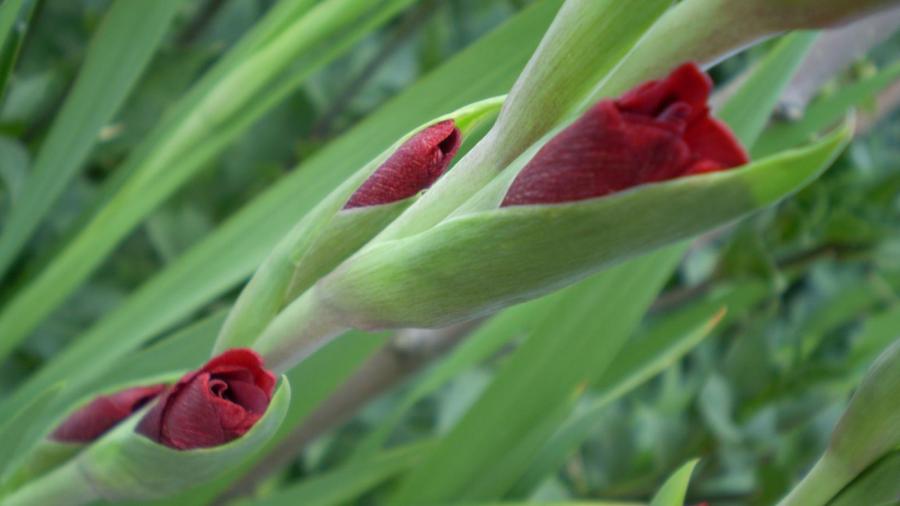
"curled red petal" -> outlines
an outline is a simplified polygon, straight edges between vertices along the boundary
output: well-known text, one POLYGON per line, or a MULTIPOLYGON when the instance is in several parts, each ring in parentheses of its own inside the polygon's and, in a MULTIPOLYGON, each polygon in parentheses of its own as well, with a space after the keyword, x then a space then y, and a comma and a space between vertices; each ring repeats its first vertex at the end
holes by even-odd
POLYGON ((453 120, 444 120, 426 128, 416 134, 400 146, 356 191, 344 207, 346 209, 391 203, 408 198, 431 186, 446 170, 461 145, 461 135, 453 120))
POLYGON ((600 197, 642 184, 723 170, 745 164, 749 160, 746 152, 727 126, 710 116, 707 102, 713 82, 696 64, 687 63, 674 70, 667 78, 640 85, 617 100, 601 101, 544 146, 520 172, 511 185, 503 201, 502 206, 561 203, 600 197))
POLYGON ((50 438, 57 441, 79 443, 88 443, 98 438, 123 420, 155 398, 165 389, 165 385, 160 384, 129 388, 109 395, 99 396, 67 417, 51 434, 50 438))
POLYGON ((170 447, 182 450, 211 447, 227 443, 245 434, 264 414, 269 405, 277 378, 265 368, 261 357, 250 349, 235 349, 227 351, 212 359, 201 368, 182 377, 176 385, 166 391, 147 415, 138 424, 137 431, 153 440, 170 447))

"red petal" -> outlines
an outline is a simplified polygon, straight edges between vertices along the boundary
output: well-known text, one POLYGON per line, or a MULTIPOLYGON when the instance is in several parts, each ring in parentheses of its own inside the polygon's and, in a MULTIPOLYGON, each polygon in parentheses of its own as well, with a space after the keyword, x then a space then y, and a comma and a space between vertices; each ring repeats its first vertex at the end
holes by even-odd
POLYGON ((408 198, 431 186, 444 172, 459 148, 461 141, 461 135, 453 120, 446 120, 430 126, 416 134, 397 149, 356 191, 344 207, 346 209, 391 203, 408 198))
POLYGON ((706 117, 690 125, 684 136, 695 157, 712 160, 718 163, 724 168, 730 168, 740 166, 749 162, 749 156, 738 140, 725 124, 711 117, 706 117))
POLYGON ((713 86, 712 81, 696 63, 686 63, 675 69, 669 76, 661 80, 648 82, 625 94, 617 101, 617 105, 624 111, 640 113, 646 115, 657 116, 670 104, 676 102, 683 102, 691 106, 699 113, 706 109, 706 103, 713 86))
POLYGON ((239 371, 246 371, 253 375, 253 380, 267 395, 271 395, 277 380, 275 376, 264 368, 264 363, 262 357, 252 350, 243 348, 229 349, 211 360, 199 370, 201 371, 219 374, 229 373, 239 371))
POLYGON ((221 445, 241 436, 254 425, 265 412, 269 404, 277 378, 264 368, 262 358, 250 349, 234 349, 227 351, 212 359, 200 369, 183 376, 175 386, 162 395, 157 403, 139 424, 137 431, 162 444, 183 450, 221 445))
POLYGON ((213 397, 209 390, 209 373, 199 375, 178 392, 173 393, 166 403, 162 416, 160 442, 168 446, 181 450, 217 446, 227 442, 225 433, 220 422, 219 413, 212 401, 213 397))
POLYGON ((749 159, 738 141, 724 124, 710 117, 707 102, 713 81, 696 65, 689 63, 679 67, 664 79, 643 84, 616 101, 602 101, 546 144, 524 168, 512 183, 502 205, 552 204, 598 197, 646 183, 657 182, 685 176, 718 171, 745 164, 749 159))
POLYGON ((96 439, 143 406, 162 392, 166 385, 154 385, 130 388, 109 395, 96 397, 88 404, 74 412, 61 424, 54 431, 50 437, 57 441, 87 443, 96 439))
POLYGON ((573 201, 597 197, 625 189, 643 181, 663 179, 683 165, 691 157, 688 148, 670 128, 628 116, 622 116, 611 101, 603 101, 543 147, 520 173, 510 188, 502 206, 542 203, 546 204, 573 201))

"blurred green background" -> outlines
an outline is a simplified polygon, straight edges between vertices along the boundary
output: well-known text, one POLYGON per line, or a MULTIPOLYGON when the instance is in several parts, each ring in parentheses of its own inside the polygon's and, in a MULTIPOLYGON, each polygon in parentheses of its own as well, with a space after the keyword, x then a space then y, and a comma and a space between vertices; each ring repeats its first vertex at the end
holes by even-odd
MULTIPOLYGON (((597 394, 588 388, 575 412, 588 434, 555 470, 517 488, 524 496, 543 499, 592 498, 645 501, 674 469, 694 456, 703 459, 691 485, 690 500, 722 504, 769 504, 785 493, 819 455, 853 388, 875 356, 900 334, 900 90, 895 83, 862 100, 860 132, 850 148, 824 177, 787 202, 733 227, 698 239, 645 320, 636 339, 687 333, 727 305, 727 313, 709 336, 661 374, 600 410, 591 410, 597 394)), ((282 104, 267 114, 198 177, 182 188, 121 244, 100 270, 46 320, 0 369, 0 392, 9 392, 145 282, 281 176, 391 98, 533 2, 522 0, 432 0, 419 2, 316 73, 282 104)), ((164 43, 114 121, 104 128, 87 165, 67 188, 0 287, 0 301, 6 301, 44 265, 89 214, 105 182, 174 101, 273 4, 266 0, 206 0, 185 3, 164 43)), ((88 42, 110 2, 98 0, 40 1, 0 113, 0 226, 82 62, 88 42)), ((446 432, 473 403, 514 346, 516 340, 414 404, 391 435, 390 444, 413 442, 446 432)), ((357 444, 393 412, 415 383, 407 382, 375 400, 349 422, 316 439, 279 479, 288 482, 333 468, 352 456, 357 444)), ((831 78, 811 106, 899 61, 900 36, 895 34, 831 78)), ((770 49, 769 42, 723 62, 711 72, 718 83, 728 84, 770 49)), ((227 306, 237 293, 236 288, 194 313, 189 320, 199 320, 227 306)), ((789 119, 782 113, 761 141, 776 143, 789 119)), ((381 489, 376 487, 357 500, 359 504, 379 504, 381 489)))

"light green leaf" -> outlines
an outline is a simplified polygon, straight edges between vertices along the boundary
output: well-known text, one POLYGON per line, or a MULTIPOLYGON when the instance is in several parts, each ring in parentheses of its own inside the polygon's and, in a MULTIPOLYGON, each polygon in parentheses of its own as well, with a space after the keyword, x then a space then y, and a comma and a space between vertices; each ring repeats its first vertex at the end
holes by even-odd
POLYGON ((597 421, 610 403, 625 395, 678 361, 710 334, 724 316, 726 310, 724 306, 719 312, 710 318, 708 313, 701 318, 694 318, 693 327, 684 332, 661 332, 657 328, 642 336, 636 336, 628 346, 621 350, 604 373, 597 378, 597 386, 588 405, 571 416, 557 429, 552 437, 532 460, 532 464, 519 480, 511 495, 515 497, 526 497, 551 473, 560 468, 571 453, 588 438, 597 421))
POLYGON ((695 459, 685 464, 668 479, 654 497, 649 506, 683 506, 686 498, 687 491, 693 471, 699 461, 695 459))
POLYGON ((507 91, 535 47, 559 5, 560 0, 548 0, 528 8, 392 100, 348 133, 332 142, 315 156, 301 164, 284 179, 244 208, 207 238, 144 285, 121 306, 109 314, 33 376, 0 406, 2 410, 13 409, 63 377, 73 382, 99 377, 122 356, 181 320, 249 275, 296 222, 323 197, 339 185, 357 169, 414 126, 447 111, 507 91))
POLYGON ((110 121, 131 91, 162 40, 172 20, 182 4, 182 0, 140 0, 113 3, 92 39, 79 75, 40 149, 18 204, 14 207, 0 235, 0 278, 60 194, 69 184, 97 141, 99 131, 110 121))
POLYGON ((900 493, 900 482, 897 478, 900 474, 900 451, 894 451, 871 466, 867 469, 827 504, 831 506, 856 506, 860 505, 889 506, 895 505, 900 493))
POLYGON ((420 443, 413 446, 405 447, 380 454, 369 460, 342 466, 318 476, 308 477, 298 484, 279 490, 270 496, 254 500, 244 500, 235 502, 241 506, 292 506, 296 505, 313 506, 328 506, 347 503, 378 484, 411 467, 418 462, 431 443, 420 443))
POLYGON ((58 384, 43 391, 20 410, 8 416, 0 428, 0 485, 4 485, 11 471, 15 469, 14 463, 35 443, 42 437, 46 423, 41 423, 47 408, 55 399, 63 388, 63 384, 58 384))
POLYGON ((560 295, 553 311, 507 362, 483 395, 424 462, 407 477, 394 500, 398 503, 417 504, 456 500, 493 499, 503 494, 529 465, 532 457, 555 428, 555 424, 543 424, 548 414, 557 413, 566 400, 604 371, 638 322, 680 258, 682 247, 676 247, 657 252, 604 272, 584 282, 567 289, 560 295), (518 461, 503 460, 505 455, 515 449, 518 461), (544 434, 533 433, 536 426, 544 428, 544 434), (530 442, 530 449, 522 446, 524 441, 530 442))
POLYGON ((43 0, 33 0, 27 12, 19 23, 15 22, 24 1, 11 0, 0 5, 0 105, 5 97, 5 92, 11 80, 14 69, 23 45, 26 34, 35 14, 43 0))
POLYGON ((537 321, 543 318, 555 307, 559 294, 555 294, 510 308, 489 320, 469 336, 447 357, 418 379, 412 389, 391 409, 389 414, 381 421, 377 429, 373 430, 356 448, 354 458, 359 459, 369 458, 380 449, 395 428, 414 405, 446 384, 462 372, 471 368, 495 353, 513 338, 526 335, 537 321))
MULTIPOLYGON (((329 0, 318 5, 212 83, 203 80, 184 97, 169 121, 163 121, 125 163, 107 189, 108 199, 48 266, 7 304, 0 316, 0 358, 7 354, 102 263, 105 258, 126 235, 163 201, 211 161, 227 144, 301 81, 294 79, 279 89, 279 80, 299 57, 328 40, 331 47, 343 50, 366 33, 373 23, 383 23, 414 0, 384 0, 377 5, 367 0, 329 0)), ((312 63, 302 69, 302 77, 335 57, 337 52, 330 49, 312 57, 312 63)))
POLYGON ((742 83, 739 89, 717 113, 717 116, 731 125, 736 136, 742 139, 757 139, 763 131, 769 119, 771 109, 759 106, 777 100, 785 86, 792 80, 795 70, 801 63, 818 36, 818 32, 799 32, 785 36, 758 64, 758 70, 751 72, 746 82, 742 83))
POLYGON ((900 63, 896 63, 885 68, 873 76, 865 78, 853 84, 842 87, 832 93, 823 96, 814 101, 805 112, 803 118, 795 122, 783 122, 777 123, 768 128, 752 151, 754 156, 766 156, 779 151, 803 144, 822 130, 840 121, 846 114, 847 110, 868 100, 900 77, 900 63))

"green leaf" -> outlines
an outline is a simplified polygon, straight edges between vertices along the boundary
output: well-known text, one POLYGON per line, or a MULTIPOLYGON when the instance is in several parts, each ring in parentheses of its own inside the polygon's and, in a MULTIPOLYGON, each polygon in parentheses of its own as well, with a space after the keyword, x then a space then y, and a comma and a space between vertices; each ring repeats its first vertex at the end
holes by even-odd
POLYGON ((15 469, 14 463, 35 443, 43 436, 43 429, 47 425, 40 422, 47 408, 55 399, 63 388, 63 383, 48 388, 33 398, 30 402, 17 412, 8 417, 0 428, 0 484, 4 485, 11 471, 15 469))
POLYGON ((157 334, 167 329, 241 281, 254 270, 277 243, 305 213, 363 164, 416 125, 447 111, 507 91, 539 41, 561 1, 549 0, 528 8, 386 104, 356 127, 290 172, 288 176, 245 207, 208 237, 144 285, 121 306, 115 309, 34 375, 0 406, 1 411, 14 409, 48 386, 62 379, 79 382, 82 375, 98 377, 124 355, 157 334), (84 363, 91 363, 91 369, 83 368, 84 363))
MULTIPOLYGON (((383 23, 414 0, 383 0, 378 6, 367 0, 330 0, 321 3, 213 82, 203 80, 184 97, 169 121, 163 121, 117 172, 122 175, 111 182, 107 192, 109 198, 48 266, 7 304, 0 316, 0 358, 6 355, 101 264, 106 257, 125 236, 162 202, 212 160, 232 140, 302 80, 290 79, 279 88, 279 80, 287 69, 304 53, 317 48, 326 41, 335 48, 342 50, 364 35, 373 23, 383 23)), ((300 74, 304 79, 313 70, 334 58, 339 51, 330 49, 315 57, 300 74)))
POLYGON ((291 506, 301 504, 305 506, 327 506, 347 503, 382 482, 403 471, 408 469, 420 461, 423 454, 432 443, 420 443, 415 445, 394 450, 380 454, 371 459, 346 465, 320 475, 314 475, 306 478, 298 484, 281 489, 269 496, 254 500, 242 500, 234 503, 241 506, 291 506))
POLYGON ((852 506, 865 505, 886 506, 895 505, 898 497, 900 497, 900 480, 896 480, 900 473, 900 451, 896 451, 882 458, 867 469, 827 504, 831 506, 852 506))
POLYGON ((513 338, 524 335, 531 329, 534 323, 545 317, 555 306, 559 295, 555 294, 510 308, 489 320, 469 336, 447 357, 437 364, 420 378, 411 389, 390 411, 375 429, 360 443, 356 446, 354 458, 359 459, 369 458, 378 451, 411 408, 427 396, 433 393, 456 377, 462 372, 471 368, 495 353, 513 338))
POLYGON ((896 401, 896 393, 900 385, 900 339, 897 339, 874 363, 857 389, 834 431, 824 454, 806 476, 779 505, 785 506, 814 505, 827 503, 868 467, 900 447, 900 409, 896 401))
POLYGON ((555 427, 539 424, 550 413, 559 413, 560 407, 580 389, 582 384, 589 383, 606 368, 638 322, 680 258, 682 247, 675 247, 658 252, 604 272, 584 282, 567 289, 559 297, 551 316, 546 318, 508 361, 482 396, 423 463, 407 476, 393 502, 408 504, 435 503, 451 499, 460 500, 493 499, 505 492, 528 466, 532 457, 555 427), (518 461, 497 462, 514 449, 520 457, 518 461), (537 424, 546 432, 539 438, 532 432, 537 424), (531 444, 530 452, 525 452, 520 444, 527 439, 531 444))
POLYGON ((693 326, 682 332, 668 332, 667 325, 655 328, 643 336, 636 336, 629 345, 620 351, 607 369, 597 379, 596 388, 588 405, 566 420, 532 460, 532 464, 519 480, 511 495, 515 497, 528 497, 533 488, 538 486, 544 478, 564 465, 565 461, 574 450, 588 438, 597 421, 609 404, 625 395, 678 361, 710 334, 723 318, 726 311, 724 307, 710 318, 707 313, 701 318, 694 317, 693 326))
POLYGON ((61 193, 70 183, 98 139, 98 132, 109 123, 132 89, 161 42, 172 20, 182 4, 181 0, 142 0, 114 3, 92 39, 79 75, 42 145, 18 203, 13 208, 0 235, 0 278, 61 193))
POLYGON ((26 34, 35 14, 43 0, 33 0, 23 20, 15 24, 15 20, 24 1, 11 0, 0 6, 0 105, 5 97, 5 92, 12 78, 13 72, 22 48, 26 34))
POLYGON ((0 202, 0 211, 6 210, 6 205, 13 206, 21 196, 21 191, 25 182, 30 163, 30 158, 27 150, 23 144, 16 140, 11 138, 0 136, 0 157, 5 161, 0 167, 0 183, 5 190, 3 198, 0 202))
MULTIPOLYGON (((849 123, 811 147, 787 152, 734 170, 644 186, 605 197, 567 204, 509 207, 454 217, 414 237, 379 243, 362 251, 318 284, 309 311, 320 315, 332 311, 337 319, 358 328, 436 327, 491 313, 503 307, 558 289, 602 268, 644 252, 726 224, 787 197, 802 188, 824 171, 848 143, 853 133, 849 123)), ((292 305, 273 322, 272 328, 291 317, 292 305)), ((291 339, 268 334, 260 340, 291 339)))
POLYGON ((668 479, 654 497, 649 506, 683 506, 686 496, 691 476, 699 460, 694 460, 685 464, 668 479))
POLYGON ((752 151, 755 157, 764 156, 805 143, 820 131, 840 121, 846 114, 847 110, 872 98, 881 90, 893 83, 900 75, 900 63, 894 63, 873 76, 865 78, 853 84, 842 87, 832 93, 822 96, 813 102, 799 121, 777 123, 768 128, 752 151))
POLYGON ((760 107, 761 104, 771 104, 779 98, 783 90, 792 79, 796 68, 800 65, 818 36, 818 32, 798 32, 786 36, 758 64, 758 70, 751 72, 748 79, 717 113, 717 117, 734 126, 733 131, 739 139, 758 139, 769 119, 771 108, 760 107))

